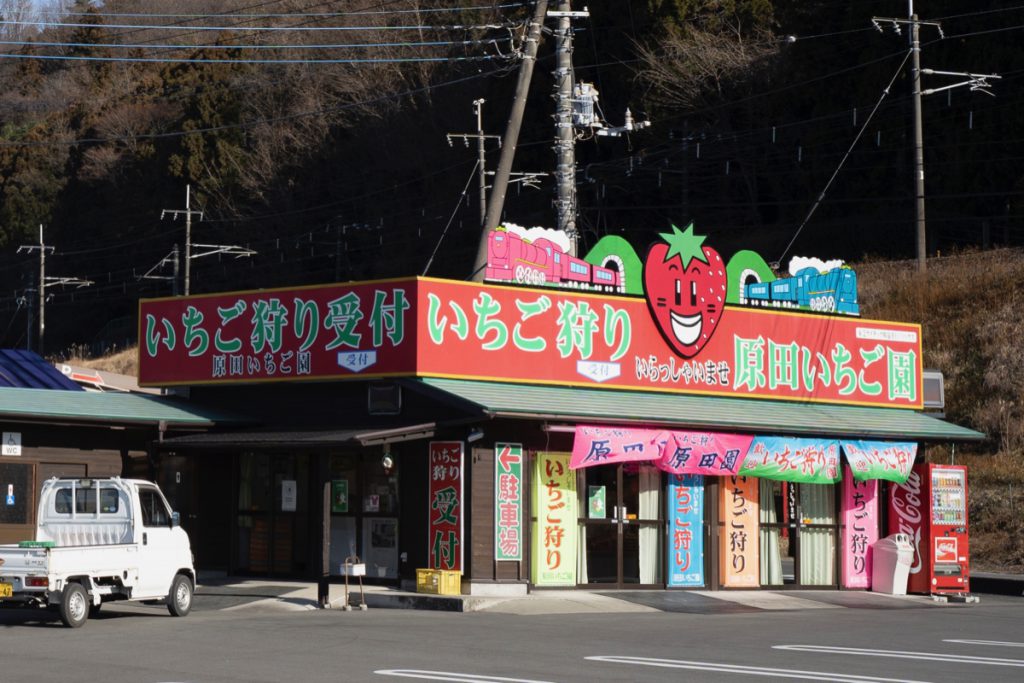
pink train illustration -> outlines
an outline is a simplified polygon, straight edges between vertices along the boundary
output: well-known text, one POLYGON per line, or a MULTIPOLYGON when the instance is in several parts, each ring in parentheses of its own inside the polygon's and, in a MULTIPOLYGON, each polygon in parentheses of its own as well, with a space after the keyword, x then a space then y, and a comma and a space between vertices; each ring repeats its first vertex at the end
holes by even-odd
POLYGON ((488 247, 488 264, 485 271, 485 280, 540 286, 550 286, 585 289, 606 292, 623 292, 621 272, 615 270, 593 265, 581 259, 566 254, 562 248, 548 239, 525 240, 519 235, 500 227, 490 232, 488 247))

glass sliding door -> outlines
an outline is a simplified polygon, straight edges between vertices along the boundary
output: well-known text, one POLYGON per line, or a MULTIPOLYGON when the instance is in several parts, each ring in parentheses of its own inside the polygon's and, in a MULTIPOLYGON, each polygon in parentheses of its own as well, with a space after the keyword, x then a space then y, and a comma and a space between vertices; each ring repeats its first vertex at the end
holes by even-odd
POLYGON ((616 587, 656 586, 664 583, 664 563, 663 546, 664 528, 661 472, 654 467, 626 464, 582 469, 580 536, 580 546, 578 562, 578 580, 580 584, 616 587))
POLYGON ((836 567, 836 537, 837 533, 835 495, 835 486, 828 484, 800 484, 799 492, 801 523, 800 530, 799 581, 801 586, 837 586, 836 567))

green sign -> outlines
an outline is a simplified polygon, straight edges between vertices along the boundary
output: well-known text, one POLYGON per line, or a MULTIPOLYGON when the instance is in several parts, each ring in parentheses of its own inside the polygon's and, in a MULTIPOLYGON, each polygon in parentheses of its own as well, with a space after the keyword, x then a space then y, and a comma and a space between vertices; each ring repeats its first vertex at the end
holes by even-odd
POLYGON ((523 453, 521 444, 497 443, 495 447, 495 534, 494 543, 496 561, 522 561, 523 528, 522 516, 523 498, 523 453))
POLYGON ((348 483, 347 479, 337 479, 332 481, 331 507, 332 513, 348 513, 349 505, 349 500, 348 483))
POLYGON ((603 519, 607 517, 606 498, 606 486, 588 486, 588 516, 592 519, 603 519))

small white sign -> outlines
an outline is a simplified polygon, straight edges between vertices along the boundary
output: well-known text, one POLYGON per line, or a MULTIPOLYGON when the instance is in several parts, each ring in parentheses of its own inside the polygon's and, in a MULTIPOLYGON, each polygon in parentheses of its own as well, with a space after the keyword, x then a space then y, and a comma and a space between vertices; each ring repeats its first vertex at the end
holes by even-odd
POLYGON ((588 361, 579 360, 577 363, 577 371, 580 375, 599 383, 618 378, 621 374, 621 367, 619 363, 610 362, 588 361))
POLYGON ((287 512, 295 512, 297 503, 297 484, 295 480, 282 480, 282 497, 281 510, 287 512))
POLYGON ((359 350, 353 351, 337 352, 337 362, 339 366, 357 373, 375 365, 377 361, 377 350, 359 350))
POLYGON ((2 449, 0 452, 4 456, 22 456, 22 434, 19 432, 3 432, 2 441, 2 449))

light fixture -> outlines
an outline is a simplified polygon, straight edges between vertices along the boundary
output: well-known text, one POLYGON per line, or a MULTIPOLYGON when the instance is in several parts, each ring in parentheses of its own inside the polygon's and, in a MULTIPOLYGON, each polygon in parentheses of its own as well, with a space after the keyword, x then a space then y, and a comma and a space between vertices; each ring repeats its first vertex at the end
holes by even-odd
POLYGON ((390 474, 394 467, 394 462, 390 454, 390 444, 385 443, 383 446, 383 455, 381 461, 381 465, 385 475, 390 475, 390 474))
POLYGON ((476 427, 471 430, 467 436, 467 442, 472 443, 481 440, 484 436, 484 432, 480 427, 476 427))

